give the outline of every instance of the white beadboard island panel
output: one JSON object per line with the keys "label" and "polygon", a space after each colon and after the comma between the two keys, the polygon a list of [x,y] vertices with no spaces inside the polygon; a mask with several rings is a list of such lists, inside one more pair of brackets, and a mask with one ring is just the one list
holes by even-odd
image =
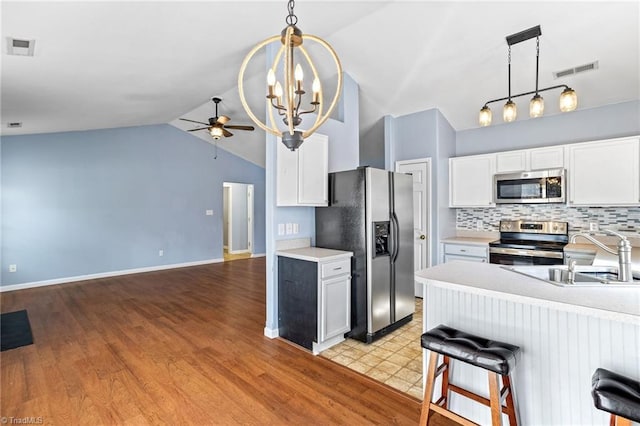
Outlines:
{"label": "white beadboard island panel", "polygon": [[[522,357],[513,375],[515,392],[522,425],[584,425],[607,424],[608,414],[594,408],[591,396],[591,377],[596,368],[603,367],[637,379],[640,378],[640,288],[563,288],[511,272],[494,265],[454,262],[417,272],[415,279],[425,285],[424,316],[424,330],[443,324],[485,337],[515,344],[522,348]],[[486,371],[455,361],[451,373],[453,383],[459,383],[483,395],[489,395]],[[481,424],[490,424],[490,413],[488,408],[453,393],[450,404],[453,410]]]}

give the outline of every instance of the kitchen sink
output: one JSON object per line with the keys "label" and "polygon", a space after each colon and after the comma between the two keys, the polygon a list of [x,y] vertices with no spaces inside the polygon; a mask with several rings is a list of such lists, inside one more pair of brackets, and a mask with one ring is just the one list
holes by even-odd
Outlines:
{"label": "kitchen sink", "polygon": [[559,286],[566,287],[600,286],[605,287],[631,287],[636,286],[640,289],[640,272],[633,271],[633,282],[627,282],[618,281],[618,268],[610,266],[597,266],[579,265],[575,267],[574,282],[570,283],[568,279],[570,275],[567,265],[559,265],[557,266],[504,266],[503,269],[509,270]]}

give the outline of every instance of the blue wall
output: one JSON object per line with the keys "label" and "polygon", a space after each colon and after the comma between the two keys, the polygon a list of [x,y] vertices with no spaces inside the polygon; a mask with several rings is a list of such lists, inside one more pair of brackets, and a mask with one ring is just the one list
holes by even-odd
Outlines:
{"label": "blue wall", "polygon": [[[247,241],[248,239],[247,214],[247,194],[248,186],[245,184],[231,184],[231,208],[233,213],[232,222],[232,241],[229,242],[229,251],[240,251],[248,249]],[[260,206],[261,210],[264,206]]]}
{"label": "blue wall", "polygon": [[430,220],[430,252],[432,264],[436,264],[438,257],[438,242],[441,237],[452,235],[455,231],[455,211],[448,208],[448,158],[455,155],[455,142],[456,132],[437,108],[396,117],[385,116],[385,165],[388,170],[394,170],[396,161],[431,158],[431,180],[430,184],[432,213]]}
{"label": "blue wall", "polygon": [[456,141],[456,156],[461,156],[537,147],[613,138],[640,134],[640,101],[636,100],[622,103],[607,105],[602,107],[581,110],[533,119],[527,119],[457,132]]}
{"label": "blue wall", "polygon": [[[2,285],[28,283],[100,273],[222,258],[222,205],[223,181],[255,184],[255,206],[254,253],[265,252],[264,169],[220,149],[215,161],[213,146],[170,125],[149,126],[62,133],[1,137],[2,207]],[[8,264],[17,264],[17,273],[8,273]],[[214,216],[205,216],[206,209],[213,209]],[[164,257],[157,255],[162,248]]]}

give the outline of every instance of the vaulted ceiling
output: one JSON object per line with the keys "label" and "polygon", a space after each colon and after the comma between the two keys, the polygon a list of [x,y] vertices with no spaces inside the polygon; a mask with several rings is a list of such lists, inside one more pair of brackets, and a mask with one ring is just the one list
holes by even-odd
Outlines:
{"label": "vaulted ceiling", "polygon": [[[251,124],[240,104],[237,88],[237,73],[244,57],[255,43],[280,32],[285,25],[286,0],[271,1],[142,2],[1,2],[3,44],[2,48],[1,79],[2,135],[44,133],[168,123],[187,131],[193,125],[176,120],[181,116],[205,122],[214,112],[211,96],[223,97],[220,112],[233,118],[231,124]],[[540,87],[566,83],[578,92],[580,109],[640,99],[640,3],[636,1],[500,2],[472,1],[297,1],[295,11],[301,31],[325,38],[336,49],[344,68],[360,85],[360,134],[364,134],[385,115],[399,115],[438,107],[456,130],[478,127],[477,115],[484,102],[507,95],[507,51],[506,36],[539,24],[543,28],[540,40]],[[533,90],[535,79],[535,41],[512,46],[512,92],[517,93]],[[264,131],[237,132],[234,137],[221,140],[221,146],[257,164],[264,165]],[[7,56],[7,37],[36,40],[34,57]],[[598,69],[554,80],[553,72],[598,61]],[[560,91],[545,92],[546,115],[558,114],[557,99]],[[528,97],[519,101],[520,119],[527,119]],[[500,104],[494,104],[494,122],[500,123]],[[22,122],[22,128],[7,128],[9,122]],[[210,143],[207,132],[192,133]],[[255,112],[264,109],[259,99],[253,106]]]}

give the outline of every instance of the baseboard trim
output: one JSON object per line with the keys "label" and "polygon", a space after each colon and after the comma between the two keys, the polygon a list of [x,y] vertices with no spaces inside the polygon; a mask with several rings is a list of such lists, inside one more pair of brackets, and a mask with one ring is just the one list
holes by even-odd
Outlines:
{"label": "baseboard trim", "polygon": [[266,253],[262,253],[256,254],[255,253],[251,255],[252,258],[263,257],[267,256],[266,255]]}
{"label": "baseboard trim", "polygon": [[180,263],[176,264],[160,265],[148,267],[123,270],[77,276],[32,282],[4,286],[0,286],[0,292],[5,292],[26,289],[74,282],[88,280],[140,273],[157,271],[210,264],[223,262],[225,259],[208,259],[208,260]]}
{"label": "baseboard trim", "polygon": [[264,335],[269,338],[272,339],[279,337],[279,329],[273,329],[266,327],[264,329]]}
{"label": "baseboard trim", "polygon": [[231,254],[242,254],[249,253],[251,252],[247,249],[242,249],[244,250],[228,250],[228,253]]}

